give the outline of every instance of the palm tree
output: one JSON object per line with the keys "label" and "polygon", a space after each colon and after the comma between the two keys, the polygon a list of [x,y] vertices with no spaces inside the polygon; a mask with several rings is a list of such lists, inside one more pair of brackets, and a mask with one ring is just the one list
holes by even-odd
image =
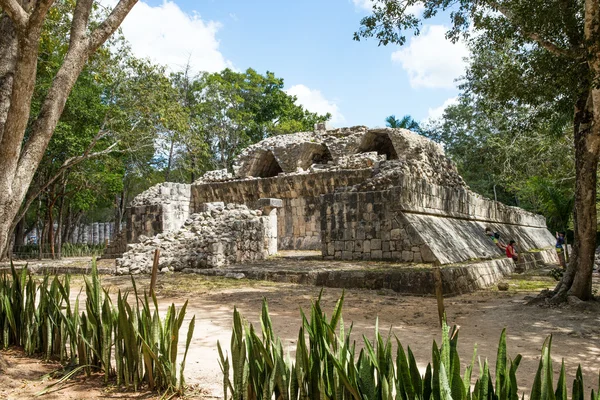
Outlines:
{"label": "palm tree", "polygon": [[396,118],[395,115],[390,115],[385,119],[387,127],[394,128],[401,128],[410,130],[420,134],[421,130],[419,123],[413,119],[410,115],[406,115],[399,119]]}

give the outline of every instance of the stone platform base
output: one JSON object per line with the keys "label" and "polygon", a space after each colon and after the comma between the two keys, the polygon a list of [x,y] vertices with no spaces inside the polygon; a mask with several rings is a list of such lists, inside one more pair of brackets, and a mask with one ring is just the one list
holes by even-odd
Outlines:
{"label": "stone platform base", "polygon": [[[210,276],[219,276],[301,284],[340,288],[389,289],[399,293],[410,295],[433,295],[435,291],[432,264],[403,264],[380,262],[360,262],[326,261],[322,260],[319,252],[295,252],[291,251],[258,263],[239,264],[224,268],[204,269],[187,269],[182,272],[194,273]],[[518,270],[523,271],[542,267],[549,264],[556,264],[557,260],[553,248],[524,254],[521,261],[517,266],[512,260],[505,258],[482,260],[441,267],[444,296],[451,296],[476,291],[493,285],[504,277]]]}

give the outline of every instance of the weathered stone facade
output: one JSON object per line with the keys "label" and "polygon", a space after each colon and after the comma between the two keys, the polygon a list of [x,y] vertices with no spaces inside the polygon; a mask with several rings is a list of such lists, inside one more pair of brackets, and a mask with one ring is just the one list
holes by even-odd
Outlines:
{"label": "weathered stone facade", "polygon": [[192,214],[180,229],[159,234],[153,237],[139,236],[140,243],[129,245],[129,249],[121,258],[117,259],[117,273],[148,273],[152,270],[154,250],[160,249],[159,267],[163,272],[190,269],[219,267],[241,262],[264,259],[277,251],[277,238],[273,220],[276,216],[277,200],[268,199],[263,207],[267,212],[265,216],[261,210],[250,210],[246,206],[220,203],[205,203],[201,212]]}
{"label": "weathered stone facade", "polygon": [[359,183],[372,175],[372,169],[362,169],[350,171],[322,171],[309,174],[292,175],[258,179],[250,179],[226,182],[194,184],[192,188],[192,209],[197,210],[203,203],[221,201],[242,204],[253,207],[257,200],[261,198],[280,198],[283,202],[283,206],[278,212],[279,249],[310,249],[317,250],[321,248],[321,221],[320,217],[321,195],[334,192],[337,188]]}
{"label": "weathered stone facade", "polygon": [[[247,148],[235,161],[232,174],[226,170],[210,171],[192,185],[168,184],[158,185],[138,196],[127,213],[127,243],[144,242],[130,252],[163,245],[164,241],[183,235],[185,240],[176,240],[178,253],[164,264],[175,269],[212,267],[220,264],[207,261],[200,266],[199,261],[212,257],[205,246],[199,253],[192,249],[209,240],[207,235],[191,236],[195,216],[203,212],[207,203],[221,202],[242,205],[250,212],[262,207],[260,198],[281,199],[280,209],[261,224],[271,230],[271,236],[277,236],[278,249],[320,249],[325,259],[385,260],[446,265],[474,260],[501,258],[504,254],[483,234],[486,228],[501,232],[503,241],[516,240],[520,250],[552,248],[553,240],[543,217],[484,198],[470,191],[452,162],[446,158],[440,146],[419,135],[403,129],[369,129],[364,126],[331,130],[321,130],[269,138]],[[225,263],[237,262],[241,259],[226,250]],[[231,223],[227,218],[218,220],[217,225]],[[257,259],[276,250],[271,248],[263,253]],[[132,266],[136,258],[126,256]],[[254,233],[258,228],[246,227]],[[144,238],[159,234],[155,239]]]}
{"label": "weathered stone facade", "polygon": [[127,221],[128,243],[134,243],[138,241],[138,235],[152,236],[162,232],[173,231],[179,229],[190,215],[191,185],[175,183],[163,183],[154,186],[134,198],[128,211]]}
{"label": "weathered stone facade", "polygon": [[425,179],[401,177],[391,189],[380,191],[345,191],[323,196],[321,206],[322,254],[329,259],[400,260],[407,262],[419,262],[447,264],[498,256],[500,250],[482,233],[488,228],[501,233],[505,240],[515,240],[522,250],[552,247],[554,239],[548,231],[543,217],[481,197],[463,187],[449,188],[428,183]]}

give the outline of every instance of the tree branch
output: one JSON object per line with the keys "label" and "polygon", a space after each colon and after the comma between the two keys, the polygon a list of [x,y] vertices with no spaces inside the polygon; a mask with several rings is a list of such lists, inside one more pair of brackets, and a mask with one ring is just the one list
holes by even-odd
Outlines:
{"label": "tree branch", "polygon": [[101,45],[115,32],[134,5],[136,4],[138,0],[120,0],[111,13],[90,36],[89,50],[93,52]]}
{"label": "tree branch", "polygon": [[535,32],[529,32],[517,24],[515,23],[515,19],[513,14],[511,10],[503,6],[497,2],[493,0],[489,2],[491,6],[495,8],[518,28],[524,36],[532,40],[553,54],[559,56],[567,57],[571,57],[576,54],[570,49],[565,49],[548,40],[542,38],[542,36]]}
{"label": "tree branch", "polygon": [[105,149],[99,152],[91,153],[91,151],[95,145],[102,137],[106,136],[107,132],[101,131],[96,136],[92,142],[84,152],[82,155],[68,158],[53,176],[32,195],[27,198],[21,211],[12,222],[11,232],[18,223],[25,215],[33,202],[38,196],[58,179],[62,174],[67,172],[71,168],[84,161],[106,155],[112,152],[119,142],[115,142]]}
{"label": "tree branch", "polygon": [[31,31],[36,30],[41,30],[49,9],[53,4],[55,0],[38,0],[35,4],[35,6],[31,12],[28,23],[27,31]]}
{"label": "tree branch", "polygon": [[18,28],[18,29],[22,31],[26,28],[29,19],[29,15],[21,6],[16,0],[0,0],[0,6]]}
{"label": "tree branch", "polygon": [[83,37],[85,36],[91,10],[93,4],[93,0],[77,0],[77,1],[73,15],[70,38],[70,47],[73,47],[75,42],[79,41]]}

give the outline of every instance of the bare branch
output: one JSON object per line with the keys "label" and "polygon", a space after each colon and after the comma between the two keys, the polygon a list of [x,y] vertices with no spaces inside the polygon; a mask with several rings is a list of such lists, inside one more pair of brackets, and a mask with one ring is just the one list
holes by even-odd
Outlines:
{"label": "bare branch", "polygon": [[90,36],[90,51],[93,52],[101,45],[115,32],[134,5],[136,4],[138,0],[120,0],[111,13]]}
{"label": "bare branch", "polygon": [[24,30],[26,27],[29,19],[29,15],[21,6],[16,0],[0,0],[0,6],[6,13],[20,30]]}
{"label": "bare branch", "polygon": [[35,6],[30,15],[27,28],[28,32],[39,30],[41,30],[45,19],[50,8],[53,4],[55,0],[38,0],[35,4]]}

